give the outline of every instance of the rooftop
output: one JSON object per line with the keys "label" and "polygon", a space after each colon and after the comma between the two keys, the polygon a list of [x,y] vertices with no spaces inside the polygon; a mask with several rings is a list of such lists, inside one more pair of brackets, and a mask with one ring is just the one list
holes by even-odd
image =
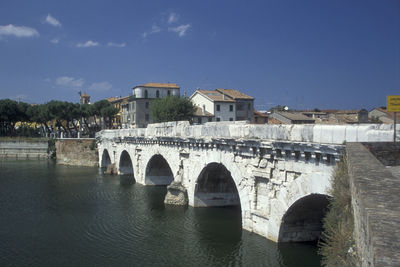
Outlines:
{"label": "rooftop", "polygon": [[309,117],[308,117],[301,113],[295,112],[277,112],[275,113],[279,114],[284,117],[293,121],[307,121],[314,122],[315,120]]}
{"label": "rooftop", "polygon": [[256,110],[254,110],[254,114],[255,116],[264,117],[268,117],[268,115],[264,113],[260,112]]}
{"label": "rooftop", "polygon": [[210,100],[218,102],[235,102],[232,98],[228,97],[226,97],[224,98],[223,94],[217,91],[213,90],[205,90],[197,89],[195,93],[197,92],[209,98]]}
{"label": "rooftop", "polygon": [[209,112],[205,111],[205,114],[203,114],[203,112],[202,108],[201,108],[197,106],[195,107],[196,109],[194,113],[194,116],[202,117],[200,116],[207,117],[213,117],[214,115]]}
{"label": "rooftop", "polygon": [[167,88],[176,89],[180,89],[180,88],[177,84],[173,83],[163,83],[152,82],[148,83],[134,87],[135,88],[140,87],[144,87],[161,88]]}
{"label": "rooftop", "polygon": [[223,94],[227,95],[233,99],[235,100],[238,99],[244,99],[253,100],[254,98],[243,93],[237,90],[233,89],[224,89],[218,88],[215,90]]}

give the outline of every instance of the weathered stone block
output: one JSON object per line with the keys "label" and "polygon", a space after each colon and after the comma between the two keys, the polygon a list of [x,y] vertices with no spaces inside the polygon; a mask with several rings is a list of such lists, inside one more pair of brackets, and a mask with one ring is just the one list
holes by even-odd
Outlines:
{"label": "weathered stone block", "polygon": [[179,206],[187,205],[188,203],[187,190],[181,183],[173,182],[167,187],[167,194],[165,198],[164,203],[170,205],[181,205]]}

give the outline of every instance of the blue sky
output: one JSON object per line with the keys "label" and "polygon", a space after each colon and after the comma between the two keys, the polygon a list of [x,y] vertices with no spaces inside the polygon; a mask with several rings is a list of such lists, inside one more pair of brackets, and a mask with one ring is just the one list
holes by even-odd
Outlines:
{"label": "blue sky", "polygon": [[78,90],[88,93],[94,101],[109,97],[130,94],[132,87],[149,82],[173,82],[181,85],[181,94],[186,91],[188,96],[197,88],[205,89],[226,88],[238,89],[254,97],[256,108],[263,109],[280,104],[300,109],[315,108],[371,108],[386,104],[386,95],[400,94],[400,0],[300,0],[228,1],[221,0],[187,1],[117,1],[74,1],[36,1],[0,0],[0,98],[11,98],[33,103],[43,103],[53,99],[78,102]]}

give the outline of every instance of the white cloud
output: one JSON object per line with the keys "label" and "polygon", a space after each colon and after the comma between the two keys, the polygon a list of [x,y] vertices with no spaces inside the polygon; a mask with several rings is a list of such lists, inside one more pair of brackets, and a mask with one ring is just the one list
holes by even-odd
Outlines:
{"label": "white cloud", "polygon": [[0,38],[3,36],[9,35],[17,37],[32,37],[39,36],[39,34],[37,30],[36,29],[24,26],[17,26],[10,24],[5,26],[0,26]]}
{"label": "white cloud", "polygon": [[94,83],[92,83],[88,88],[88,90],[97,91],[107,91],[112,88],[112,84],[106,81],[102,81],[104,82]]}
{"label": "white cloud", "polygon": [[169,14],[168,19],[168,24],[171,24],[178,21],[179,17],[179,15],[176,15],[178,14],[172,12],[172,13]]}
{"label": "white cloud", "polygon": [[168,31],[174,32],[178,33],[179,37],[181,37],[185,35],[187,31],[191,26],[190,24],[184,24],[186,25],[181,25],[176,27],[172,27],[168,28]]}
{"label": "white cloud", "polygon": [[93,42],[95,41],[88,40],[87,42],[83,43],[79,43],[75,46],[80,48],[85,47],[93,47],[101,45],[97,42]]}
{"label": "white cloud", "polygon": [[75,88],[79,88],[83,87],[84,83],[84,80],[81,78],[78,79],[73,77],[63,76],[62,77],[58,77],[56,80],[56,84],[61,86]]}
{"label": "white cloud", "polygon": [[55,18],[49,14],[48,14],[45,20],[45,24],[46,23],[55,27],[61,27],[61,23]]}
{"label": "white cloud", "polygon": [[54,44],[58,44],[60,40],[61,39],[55,38],[49,41]]}
{"label": "white cloud", "polygon": [[121,43],[118,43],[110,42],[106,45],[110,47],[117,47],[122,48],[126,46],[126,43],[125,42]]}
{"label": "white cloud", "polygon": [[155,24],[154,23],[150,32],[145,32],[142,34],[143,38],[146,38],[148,35],[157,33],[162,31],[162,29],[158,26]]}

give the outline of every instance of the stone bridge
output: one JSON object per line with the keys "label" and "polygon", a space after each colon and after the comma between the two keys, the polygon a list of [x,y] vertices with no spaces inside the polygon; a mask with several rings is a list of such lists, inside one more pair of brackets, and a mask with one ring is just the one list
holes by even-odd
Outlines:
{"label": "stone bridge", "polygon": [[393,138],[392,125],[346,125],[342,126],[314,125],[253,125],[249,124],[216,122],[192,126],[187,122],[172,122],[150,125],[144,129],[107,130],[98,133],[99,165],[104,168],[113,163],[119,174],[131,175],[136,182],[145,185],[169,185],[166,201],[170,203],[181,202],[183,195],[190,206],[197,207],[226,206],[240,206],[243,228],[277,242],[309,241],[318,239],[321,232],[321,220],[327,208],[331,174],[336,162],[340,158],[345,142],[389,141]]}

